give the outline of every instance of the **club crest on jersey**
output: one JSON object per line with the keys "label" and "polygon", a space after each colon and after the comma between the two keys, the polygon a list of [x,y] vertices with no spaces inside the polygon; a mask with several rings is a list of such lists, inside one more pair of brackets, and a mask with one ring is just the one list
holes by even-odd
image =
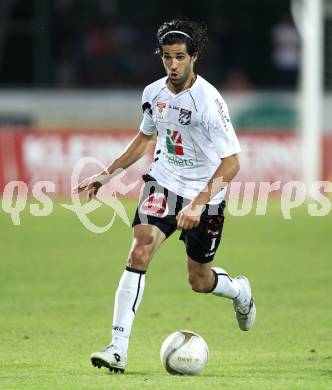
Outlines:
{"label": "club crest on jersey", "polygon": [[180,124],[185,125],[189,125],[191,122],[191,111],[181,108],[180,110],[179,117],[178,119]]}
{"label": "club crest on jersey", "polygon": [[157,107],[157,118],[161,119],[165,119],[166,115],[166,105],[167,107],[166,103],[160,102],[158,100],[156,105]]}

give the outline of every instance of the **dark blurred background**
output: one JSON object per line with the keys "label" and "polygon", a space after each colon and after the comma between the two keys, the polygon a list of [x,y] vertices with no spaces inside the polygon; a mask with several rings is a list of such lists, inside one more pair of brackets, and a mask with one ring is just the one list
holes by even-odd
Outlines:
{"label": "dark blurred background", "polygon": [[140,87],[164,75],[160,59],[153,55],[155,44],[155,33],[159,24],[168,19],[184,16],[208,23],[209,45],[197,68],[198,73],[220,88],[237,91],[257,89],[280,89],[293,90],[297,87],[300,52],[300,41],[290,16],[290,0],[220,0],[171,2],[151,0],[142,0],[138,2],[122,0],[0,0],[0,88],[7,88],[125,88]]}
{"label": "dark blurred background", "polygon": [[[243,151],[241,155],[241,180],[285,181],[298,179],[313,171],[311,167],[321,166],[321,174],[314,177],[332,178],[332,0],[209,0],[173,1],[141,0],[137,2],[126,0],[0,0],[0,190],[10,180],[23,180],[29,183],[52,179],[56,184],[56,194],[69,194],[71,171],[78,159],[89,156],[98,156],[105,164],[115,158],[136,133],[142,117],[141,100],[143,87],[165,75],[160,59],[153,54],[156,46],[155,34],[159,25],[167,20],[184,16],[207,23],[210,43],[195,69],[222,93],[228,105],[233,124],[238,132]],[[315,19],[310,5],[322,12],[317,24],[324,28],[322,39],[317,39],[321,28],[310,28]],[[133,181],[147,170],[147,160],[136,163],[132,176]],[[300,137],[307,129],[307,148],[303,151]],[[326,89],[320,93],[321,75]],[[310,46],[310,56],[311,62],[305,54]],[[317,156],[315,164],[311,160],[311,156]],[[320,56],[324,64],[320,67]],[[320,138],[323,149],[319,149]]]}

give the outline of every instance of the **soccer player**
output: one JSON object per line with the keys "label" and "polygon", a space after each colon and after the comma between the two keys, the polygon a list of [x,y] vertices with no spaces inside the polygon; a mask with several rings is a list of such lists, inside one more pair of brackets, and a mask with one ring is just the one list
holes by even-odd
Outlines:
{"label": "soccer player", "polygon": [[248,279],[242,275],[232,279],[224,269],[212,266],[213,259],[220,242],[223,228],[226,186],[238,172],[240,146],[229,117],[227,106],[218,91],[208,82],[194,72],[194,66],[207,41],[207,29],[205,25],[185,19],[162,23],[157,32],[157,48],[167,75],[144,88],[142,100],[143,119],[138,133],[122,154],[111,163],[106,171],[85,180],[78,187],[79,192],[86,191],[89,200],[96,196],[99,188],[120,170],[130,166],[143,156],[156,141],[154,160],[147,174],[143,176],[145,185],[133,222],[133,242],[128,257],[127,266],[122,275],[115,297],[112,337],[111,343],[102,351],[92,353],[91,360],[94,366],[104,366],[115,372],[123,372],[127,365],[128,345],[133,322],[143,296],[146,272],[152,258],[164,240],[177,230],[181,230],[180,239],[184,242],[187,256],[189,283],[195,292],[212,294],[232,300],[240,329],[246,331],[251,328],[255,320],[256,311]]}

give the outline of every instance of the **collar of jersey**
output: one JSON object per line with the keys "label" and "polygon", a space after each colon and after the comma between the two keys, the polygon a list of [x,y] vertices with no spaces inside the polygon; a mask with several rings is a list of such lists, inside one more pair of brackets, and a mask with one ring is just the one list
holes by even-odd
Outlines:
{"label": "collar of jersey", "polygon": [[180,96],[185,93],[192,91],[196,88],[200,81],[200,77],[201,78],[197,73],[196,75],[196,79],[190,88],[187,88],[187,89],[180,92],[176,94],[174,93],[168,88],[167,83],[168,78],[166,77],[164,88],[165,89],[166,89],[171,96],[176,97]]}

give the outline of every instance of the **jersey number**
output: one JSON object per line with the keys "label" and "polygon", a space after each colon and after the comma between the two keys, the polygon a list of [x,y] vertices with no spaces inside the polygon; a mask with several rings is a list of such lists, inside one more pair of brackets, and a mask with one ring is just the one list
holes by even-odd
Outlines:
{"label": "jersey number", "polygon": [[217,238],[212,238],[212,241],[210,251],[213,251],[215,248]]}

